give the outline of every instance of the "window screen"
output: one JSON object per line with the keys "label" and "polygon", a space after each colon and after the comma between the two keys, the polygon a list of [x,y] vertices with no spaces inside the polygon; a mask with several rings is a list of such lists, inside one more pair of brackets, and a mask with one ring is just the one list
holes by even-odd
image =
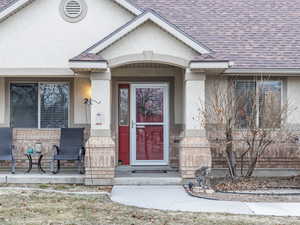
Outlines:
{"label": "window screen", "polygon": [[269,128],[276,128],[280,127],[281,118],[281,81],[262,81],[264,82],[260,82],[259,89],[259,121],[260,127]]}
{"label": "window screen", "polygon": [[28,84],[11,84],[10,89],[10,105],[11,115],[10,119],[11,127],[28,128],[38,128],[38,84],[32,84],[26,83]]}
{"label": "window screen", "polygon": [[41,113],[40,118],[41,124],[41,128],[64,128],[68,127],[68,113],[69,91],[69,84],[56,83],[48,84],[44,83],[40,85],[40,99],[41,97],[40,107]]}
{"label": "window screen", "polygon": [[236,126],[239,128],[244,128],[250,126],[251,126],[250,122],[255,122],[256,114],[256,82],[254,81],[248,81],[244,80],[246,81],[236,81],[235,84],[236,108],[237,106],[236,121]]}
{"label": "window screen", "polygon": [[[282,82],[274,80],[250,81],[246,81],[240,80],[235,82],[235,95],[237,99],[237,115],[236,126],[240,128],[245,128],[251,126],[258,126],[262,128],[279,128],[281,119],[281,104]],[[256,124],[249,124],[254,123]]]}

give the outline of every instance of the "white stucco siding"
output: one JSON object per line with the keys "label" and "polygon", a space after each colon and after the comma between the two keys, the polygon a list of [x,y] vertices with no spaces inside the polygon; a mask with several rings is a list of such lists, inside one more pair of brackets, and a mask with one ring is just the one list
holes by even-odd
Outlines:
{"label": "white stucco siding", "polygon": [[204,109],[205,105],[205,84],[206,76],[203,74],[195,74],[192,72],[188,71],[186,72],[185,91],[185,125],[187,130],[200,130],[204,129],[203,120],[201,113]]}
{"label": "white stucco siding", "polygon": [[74,124],[90,124],[90,115],[91,113],[89,104],[84,104],[84,99],[86,98],[90,98],[91,92],[91,83],[89,78],[75,78],[74,81]]}
{"label": "white stucco siding", "polygon": [[5,122],[5,106],[4,108],[5,104],[5,79],[0,77],[0,124],[4,124]]}
{"label": "white stucco siding", "polygon": [[179,40],[175,38],[170,34],[163,30],[156,24],[150,21],[149,21],[139,27],[101,52],[101,55],[105,58],[109,60],[118,57],[126,55],[135,54],[140,54],[146,51],[153,51],[154,54],[170,55],[171,56],[178,57],[186,59],[192,59],[197,53],[189,47]]}
{"label": "white stucco siding", "polygon": [[291,110],[291,114],[288,119],[288,122],[291,124],[300,124],[300,100],[299,95],[300,81],[300,77],[288,77],[287,82],[287,99],[289,106]]}
{"label": "white stucco siding", "polygon": [[43,0],[41,1],[35,1],[31,4],[6,20],[0,24],[0,68],[68,68],[68,60],[77,55],[107,35],[133,18],[134,16],[128,11],[112,1],[108,0],[86,0],[88,8],[87,16],[81,21],[77,23],[70,23],[65,21],[61,18],[59,8],[61,0]]}

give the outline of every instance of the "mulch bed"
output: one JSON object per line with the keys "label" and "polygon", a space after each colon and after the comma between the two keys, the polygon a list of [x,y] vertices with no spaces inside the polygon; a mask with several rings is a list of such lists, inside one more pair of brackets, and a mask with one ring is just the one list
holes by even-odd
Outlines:
{"label": "mulch bed", "polygon": [[[195,197],[229,201],[256,202],[300,202],[300,176],[296,177],[272,177],[274,178],[266,177],[258,177],[246,179],[242,179],[234,180],[222,178],[223,179],[215,179],[211,180],[212,188],[216,193],[200,193],[188,190],[186,186],[186,191],[191,195]],[[265,194],[261,194],[262,191]]]}
{"label": "mulch bed", "polygon": [[223,178],[219,179],[213,179],[211,183],[212,183],[212,188],[216,191],[232,191],[253,190],[261,189],[274,188],[300,188],[300,176],[295,176],[297,177],[257,177],[245,179],[232,180]]}

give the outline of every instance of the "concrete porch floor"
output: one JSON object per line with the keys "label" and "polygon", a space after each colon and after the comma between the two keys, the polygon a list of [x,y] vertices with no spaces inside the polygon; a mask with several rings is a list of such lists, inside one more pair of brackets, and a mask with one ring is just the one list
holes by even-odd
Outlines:
{"label": "concrete porch floor", "polygon": [[[121,166],[116,168],[116,175],[113,181],[112,185],[182,185],[182,179],[179,174],[178,169],[165,166],[140,166],[136,167],[130,166]],[[0,169],[0,184],[67,184],[85,184],[85,175],[78,174],[77,170],[68,168],[62,168],[60,174],[53,174],[47,170],[45,174],[41,173],[35,168],[29,173],[25,173],[26,169],[27,168],[17,169],[15,174],[10,174],[10,168]]]}
{"label": "concrete porch floor", "polygon": [[47,173],[39,173],[38,170],[34,169],[29,173],[25,173],[26,169],[17,169],[15,174],[11,174],[9,168],[5,169],[1,169],[0,172],[0,184],[84,184],[84,175],[78,174],[76,170],[74,169],[64,169],[62,168],[60,173],[58,174],[53,174],[48,171],[45,172]]}
{"label": "concrete porch floor", "polygon": [[120,166],[116,168],[116,176],[114,180],[114,185],[178,185],[182,184],[182,178],[181,178],[177,168],[172,168],[168,166]]}

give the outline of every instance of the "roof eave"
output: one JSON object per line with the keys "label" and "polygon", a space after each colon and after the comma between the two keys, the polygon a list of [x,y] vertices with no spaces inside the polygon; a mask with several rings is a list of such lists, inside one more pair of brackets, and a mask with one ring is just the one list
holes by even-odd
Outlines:
{"label": "roof eave", "polygon": [[132,3],[126,0],[112,0],[121,6],[126,9],[130,12],[137,16],[137,15],[141,15],[139,14],[143,13],[143,10],[138,7]]}
{"label": "roof eave", "polygon": [[233,62],[226,60],[208,60],[210,61],[204,60],[190,61],[190,69],[193,70],[213,69],[223,69],[225,70],[229,68],[233,65]]}
{"label": "roof eave", "polygon": [[4,20],[15,13],[29,4],[34,0],[18,0],[9,5],[8,7],[4,8],[4,10],[0,11],[0,22]]}
{"label": "roof eave", "polygon": [[280,75],[289,74],[293,74],[300,75],[300,68],[293,68],[289,67],[283,68],[285,67],[279,68],[274,67],[270,67],[268,68],[229,68],[223,73],[226,74],[246,74],[244,75],[251,74],[276,74]]}
{"label": "roof eave", "polygon": [[69,62],[69,66],[72,70],[77,72],[78,71],[103,71],[107,69],[108,67],[108,66],[107,62],[103,60],[104,61],[98,60],[94,61],[90,60],[82,60],[84,61],[76,60],[70,60]]}

